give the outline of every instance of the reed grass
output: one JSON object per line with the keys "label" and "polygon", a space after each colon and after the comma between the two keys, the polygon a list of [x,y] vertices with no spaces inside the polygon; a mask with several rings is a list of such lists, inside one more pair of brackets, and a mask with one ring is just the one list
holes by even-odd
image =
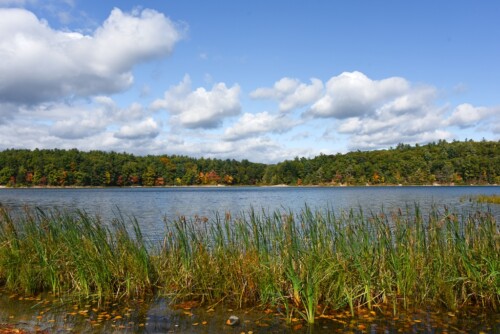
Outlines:
{"label": "reed grass", "polygon": [[477,197],[477,201],[481,203],[487,203],[500,204],[500,195],[480,195]]}
{"label": "reed grass", "polygon": [[453,309],[471,305],[497,310],[500,305],[500,236],[498,224],[489,212],[483,210],[461,214],[449,209],[434,208],[423,214],[416,205],[392,213],[379,212],[366,214],[360,209],[336,213],[331,210],[313,211],[306,206],[298,214],[288,210],[269,212],[251,209],[234,217],[230,214],[216,215],[210,220],[180,218],[166,222],[165,238],[161,243],[150,245],[143,238],[137,221],[118,217],[108,224],[83,212],[72,213],[30,211],[21,217],[13,218],[3,209],[0,221],[0,284],[9,289],[29,293],[48,290],[57,293],[71,293],[112,297],[132,297],[156,291],[175,300],[197,300],[212,306],[223,302],[238,306],[273,305],[284,313],[288,320],[299,315],[312,324],[318,315],[329,310],[366,308],[371,309],[383,304],[392,306],[395,314],[400,309],[433,305]]}
{"label": "reed grass", "polygon": [[153,289],[156,281],[156,275],[145,243],[140,232],[137,221],[128,221],[135,233],[133,238],[127,230],[125,220],[115,219],[109,225],[105,224],[99,219],[84,212],[64,213],[57,211],[46,212],[39,210],[26,211],[24,216],[14,218],[4,209],[0,210],[0,283],[10,290],[31,294],[47,291],[57,294],[66,293],[88,297],[93,296],[99,297],[112,296],[117,298],[137,296]]}
{"label": "reed grass", "polygon": [[316,315],[323,310],[349,307],[353,313],[356,307],[372,308],[380,304],[394,305],[395,313],[399,307],[416,307],[431,304],[453,309],[472,304],[497,309],[500,304],[500,236],[498,226],[493,216],[487,212],[477,212],[470,214],[458,214],[446,209],[439,211],[436,207],[423,216],[418,206],[386,215],[383,211],[365,216],[363,212],[354,210],[336,215],[333,211],[313,212],[307,207],[296,215],[290,212],[257,213],[253,210],[234,219],[218,217],[209,222],[179,220],[168,227],[168,236],[158,254],[160,273],[160,285],[177,297],[200,298],[210,303],[215,303],[222,299],[240,304],[272,303],[282,307],[289,319],[295,311],[312,324]]}

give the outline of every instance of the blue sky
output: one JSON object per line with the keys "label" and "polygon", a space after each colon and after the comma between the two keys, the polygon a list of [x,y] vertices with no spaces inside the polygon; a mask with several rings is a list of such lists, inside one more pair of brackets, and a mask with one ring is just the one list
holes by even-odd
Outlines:
{"label": "blue sky", "polygon": [[246,159],[258,162],[275,162],[290,158],[394,147],[399,143],[420,144],[440,140],[500,140],[500,2],[496,1],[259,1],[221,1],[164,0],[158,1],[0,0],[0,148],[69,148],[123,151],[138,154],[178,154],[199,157]]}

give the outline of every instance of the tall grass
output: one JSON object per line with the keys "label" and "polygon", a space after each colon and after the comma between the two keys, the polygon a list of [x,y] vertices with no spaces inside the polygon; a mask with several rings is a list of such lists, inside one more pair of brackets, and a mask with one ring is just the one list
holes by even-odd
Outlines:
{"label": "tall grass", "polygon": [[486,211],[462,215],[446,209],[439,211],[436,207],[423,215],[416,206],[388,214],[382,211],[365,216],[361,210],[353,210],[336,215],[333,211],[313,212],[306,207],[298,215],[288,212],[258,213],[253,210],[234,219],[217,217],[211,222],[177,220],[167,227],[168,235],[157,256],[160,283],[166,291],[178,297],[199,298],[210,303],[216,303],[222,299],[240,304],[275,304],[285,310],[289,319],[295,311],[312,324],[317,313],[330,309],[350,308],[353,313],[357,307],[371,308],[379,304],[393,305],[396,313],[399,307],[416,307],[431,304],[452,309],[471,304],[498,309],[500,303],[500,235],[498,226],[493,216]]}
{"label": "tall grass", "polygon": [[487,203],[500,204],[500,195],[480,195],[477,197],[477,201],[481,203]]}
{"label": "tall grass", "polygon": [[108,226],[98,219],[83,212],[67,213],[56,211],[46,212],[39,210],[26,211],[24,216],[14,218],[4,209],[0,210],[0,283],[8,289],[31,294],[43,291],[50,291],[57,294],[68,293],[85,296],[94,296],[101,297],[112,296],[116,297],[140,295],[153,289],[156,281],[156,272],[153,267],[148,251],[136,221],[129,221],[135,232],[133,239],[128,233],[125,220],[116,219]]}
{"label": "tall grass", "polygon": [[216,215],[210,220],[180,218],[166,223],[165,239],[160,244],[148,245],[143,239],[137,221],[116,218],[110,226],[82,212],[74,214],[35,211],[14,219],[4,210],[0,219],[0,283],[10,289],[32,293],[43,290],[101,296],[130,297],[156,291],[176,299],[195,299],[212,306],[222,302],[238,306],[273,305],[284,312],[289,320],[298,314],[311,324],[321,312],[349,308],[353,314],[358,307],[373,308],[381,304],[393,306],[395,314],[401,306],[407,308],[432,305],[454,309],[467,305],[476,305],[497,310],[500,305],[500,236],[498,224],[488,211],[479,211],[468,214],[460,214],[451,210],[434,208],[424,213],[416,206],[389,213],[382,211],[366,215],[361,209],[335,213],[331,210],[313,211],[306,206],[298,214],[286,210],[271,212],[251,210],[234,217],[230,214]]}

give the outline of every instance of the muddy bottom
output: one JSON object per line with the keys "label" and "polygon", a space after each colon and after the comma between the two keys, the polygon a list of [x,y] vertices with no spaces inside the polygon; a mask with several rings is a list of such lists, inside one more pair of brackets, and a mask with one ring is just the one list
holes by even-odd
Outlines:
{"label": "muddy bottom", "polygon": [[[372,310],[359,310],[354,318],[347,311],[317,317],[314,326],[309,326],[295,314],[288,325],[284,315],[274,310],[253,309],[235,310],[219,306],[213,308],[199,307],[194,303],[181,303],[172,308],[166,299],[156,298],[149,300],[136,300],[123,303],[99,303],[95,301],[64,301],[49,295],[27,298],[0,292],[0,333],[225,333],[368,333],[500,333],[500,314],[496,312],[486,313],[482,310],[470,310],[458,313],[420,310],[412,312],[403,312],[395,316],[389,311],[376,308]],[[240,319],[236,326],[230,326],[225,323],[232,314]]]}

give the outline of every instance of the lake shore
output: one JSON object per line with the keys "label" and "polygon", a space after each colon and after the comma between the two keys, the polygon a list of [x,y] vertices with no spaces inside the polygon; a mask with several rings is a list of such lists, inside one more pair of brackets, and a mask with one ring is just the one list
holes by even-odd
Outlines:
{"label": "lake shore", "polygon": [[223,184],[213,185],[175,185],[153,186],[19,186],[9,187],[11,186],[0,185],[0,189],[128,189],[126,188],[135,189],[139,189],[143,188],[148,189],[158,189],[207,188],[245,188],[249,187],[264,188],[331,188],[354,187],[433,187],[496,187],[500,185],[496,184],[456,184],[452,183],[444,184],[439,184],[435,183],[433,184],[372,184],[358,185],[336,184],[301,185],[289,185],[285,184],[271,185],[227,185]]}

